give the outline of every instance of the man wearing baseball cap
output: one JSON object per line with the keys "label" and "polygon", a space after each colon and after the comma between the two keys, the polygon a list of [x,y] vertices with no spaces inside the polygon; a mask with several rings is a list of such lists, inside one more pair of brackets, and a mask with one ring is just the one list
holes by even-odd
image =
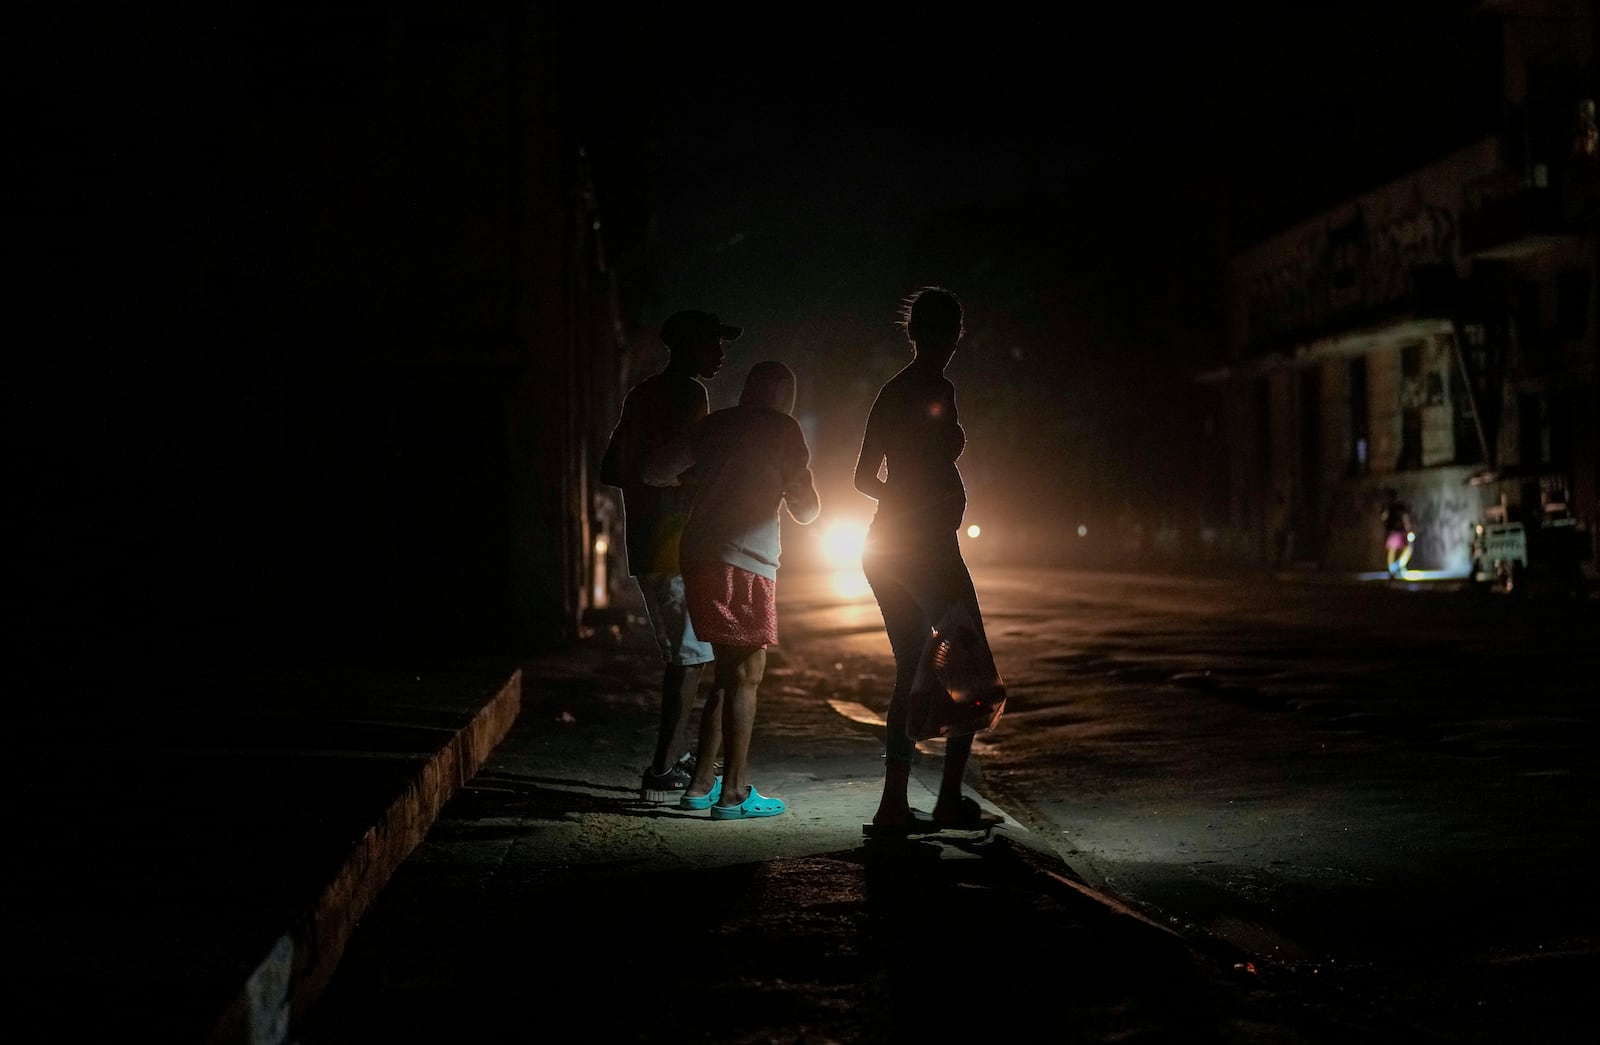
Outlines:
{"label": "man wearing baseball cap", "polygon": [[660,328],[660,338],[670,350],[690,342],[708,340],[714,338],[720,341],[735,341],[742,333],[742,328],[722,323],[717,315],[698,310],[683,310],[670,315]]}
{"label": "man wearing baseball cap", "polygon": [[689,783],[693,768],[691,720],[703,665],[714,661],[712,646],[695,635],[686,607],[679,557],[680,538],[692,504],[693,482],[674,487],[652,487],[643,481],[640,471],[650,454],[709,413],[709,397],[703,380],[713,378],[726,359],[725,343],[739,338],[743,328],[723,323],[717,315],[697,309],[673,313],[659,329],[670,358],[663,370],[639,382],[625,396],[621,416],[613,430],[600,468],[600,480],[622,491],[626,557],[629,571],[639,586],[663,658],[664,670],[657,741],[651,763],[644,771],[640,791],[641,801],[659,804],[678,804]]}

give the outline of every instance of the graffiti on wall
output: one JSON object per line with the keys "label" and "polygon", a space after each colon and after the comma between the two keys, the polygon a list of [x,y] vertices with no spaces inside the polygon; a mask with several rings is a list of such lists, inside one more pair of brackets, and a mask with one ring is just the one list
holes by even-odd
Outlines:
{"label": "graffiti on wall", "polygon": [[1486,499],[1482,489],[1468,485],[1469,467],[1449,467],[1363,478],[1342,483],[1329,491],[1328,541],[1323,567],[1361,572],[1381,569],[1385,559],[1381,513],[1385,487],[1393,487],[1409,507],[1417,539],[1410,568],[1466,577],[1470,573],[1473,528],[1482,517]]}
{"label": "graffiti on wall", "polygon": [[1482,519],[1481,497],[1463,487],[1454,485],[1424,486],[1424,494],[1413,517],[1417,532],[1417,547],[1413,558],[1420,561],[1418,568],[1430,568],[1454,575],[1467,575],[1471,568],[1471,546],[1474,526]]}
{"label": "graffiti on wall", "polygon": [[1379,305],[1402,299],[1412,291],[1412,272],[1419,267],[1454,264],[1457,224],[1451,212],[1439,206],[1424,205],[1383,222],[1370,222],[1358,207],[1348,219],[1326,222],[1304,233],[1281,252],[1282,261],[1253,276],[1247,288],[1247,312],[1251,339],[1261,339],[1317,326],[1351,310]]}

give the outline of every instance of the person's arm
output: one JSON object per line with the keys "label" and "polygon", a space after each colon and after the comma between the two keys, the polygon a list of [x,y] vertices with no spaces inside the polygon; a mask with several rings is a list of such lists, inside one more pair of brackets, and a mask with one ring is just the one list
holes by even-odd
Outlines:
{"label": "person's arm", "polygon": [[854,473],[854,489],[875,501],[881,500],[886,486],[878,474],[886,452],[881,433],[877,402],[875,403],[867,421]]}
{"label": "person's arm", "polygon": [[803,525],[813,522],[820,515],[820,501],[811,469],[807,467],[802,469],[786,486],[784,492],[784,504],[789,514],[799,523]]}
{"label": "person's arm", "polygon": [[814,483],[814,476],[810,466],[810,454],[803,433],[797,424],[793,424],[791,431],[791,448],[784,469],[785,481],[783,501],[788,512],[798,523],[805,525],[815,520],[820,513],[820,499]]}
{"label": "person's arm", "polygon": [[805,525],[815,520],[820,512],[820,502],[810,464],[810,453],[802,428],[791,418],[786,418],[779,440],[780,449],[778,463],[783,484],[780,502],[796,522]]}
{"label": "person's arm", "polygon": [[622,416],[613,429],[601,462],[599,476],[602,483],[609,486],[620,488],[624,485],[626,470],[626,452],[624,448],[628,441],[628,433],[630,426],[630,417],[625,403]]}
{"label": "person's arm", "polygon": [[647,455],[640,467],[640,477],[647,485],[668,487],[681,485],[681,475],[694,466],[695,458],[692,443],[686,434],[662,445]]}

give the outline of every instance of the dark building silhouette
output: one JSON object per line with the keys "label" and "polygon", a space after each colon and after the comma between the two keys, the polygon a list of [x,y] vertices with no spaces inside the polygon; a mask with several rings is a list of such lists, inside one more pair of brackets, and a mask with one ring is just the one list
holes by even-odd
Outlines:
{"label": "dark building silhouette", "polygon": [[600,117],[630,66],[617,54],[602,73],[582,58],[598,42],[540,5],[235,5],[222,12],[29,14],[18,27],[8,68],[22,187],[13,198],[18,291],[6,394],[6,490],[13,529],[7,569],[13,668],[73,669],[167,658],[503,656],[574,636],[593,605],[605,602],[609,492],[595,489],[593,456],[621,397],[633,328],[616,269],[639,222],[637,187],[607,214],[596,154],[633,148],[634,124]]}

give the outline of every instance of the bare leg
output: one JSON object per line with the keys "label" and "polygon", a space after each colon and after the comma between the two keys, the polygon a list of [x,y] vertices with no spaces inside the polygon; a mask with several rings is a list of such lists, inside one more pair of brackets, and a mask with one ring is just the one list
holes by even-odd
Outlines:
{"label": "bare leg", "polygon": [[754,647],[716,646],[717,686],[724,691],[722,732],[725,760],[723,790],[718,805],[737,807],[749,797],[748,751],[756,713],[758,686],[763,676],[767,657],[765,648]]}
{"label": "bare leg", "polygon": [[666,773],[689,748],[689,729],[701,675],[701,665],[690,666],[668,665],[664,673],[661,695],[661,713],[656,746],[651,771],[657,774]]}
{"label": "bare leg", "polygon": [[884,784],[879,805],[872,819],[873,824],[882,827],[895,827],[910,822],[911,815],[908,798],[908,790],[911,766],[907,763],[892,761],[886,763]]}
{"label": "bare leg", "polygon": [[[911,816],[908,793],[911,765],[910,759],[897,757],[898,745],[890,744],[886,760],[884,782],[879,805],[872,819],[873,824],[882,827],[892,827],[909,823]],[[909,695],[916,667],[916,663],[903,655],[896,658],[897,679],[886,716],[886,728],[894,737],[904,736],[907,723]]]}
{"label": "bare leg", "polygon": [[933,814],[935,819],[952,820],[959,817],[965,771],[970,756],[974,738],[971,734],[947,740],[940,788]]}
{"label": "bare leg", "polygon": [[698,737],[696,770],[686,792],[691,797],[701,797],[709,794],[715,782],[717,760],[721,752],[722,744],[725,691],[720,683],[714,682],[701,713]]}
{"label": "bare leg", "polygon": [[[983,617],[972,583],[953,532],[910,565],[870,554],[863,557],[863,568],[882,613],[897,672],[886,717],[886,763],[883,790],[872,824],[891,830],[910,823],[912,814],[908,798],[910,773],[916,749],[906,732],[911,690],[931,632],[931,622],[940,619],[952,605],[965,605],[980,636],[984,635]],[[972,736],[947,741],[943,775],[935,812],[950,820],[959,815],[963,779],[972,748]]]}

